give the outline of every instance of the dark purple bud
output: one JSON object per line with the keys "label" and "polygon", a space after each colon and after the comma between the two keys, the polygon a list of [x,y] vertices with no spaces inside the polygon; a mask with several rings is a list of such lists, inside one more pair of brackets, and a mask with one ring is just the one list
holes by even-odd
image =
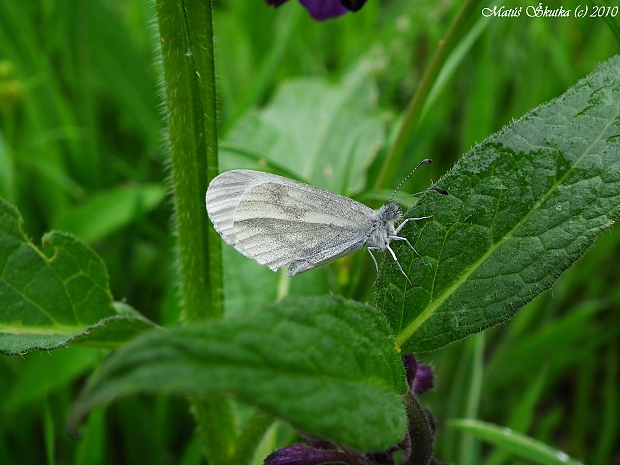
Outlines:
{"label": "dark purple bud", "polygon": [[402,359],[406,373],[407,382],[411,389],[417,372],[418,363],[414,355],[411,353],[402,357]]}
{"label": "dark purple bud", "polygon": [[431,366],[423,364],[419,364],[417,372],[412,386],[413,391],[416,395],[420,395],[434,388],[434,377]]}
{"label": "dark purple bud", "polygon": [[395,464],[393,455],[396,449],[392,450],[394,451],[390,450],[383,452],[378,452],[370,453],[366,456],[370,462],[374,465],[393,465]]}
{"label": "dark purple bud", "polygon": [[340,0],[342,5],[347,9],[350,11],[355,12],[362,8],[363,5],[365,4],[366,0]]}
{"label": "dark purple bud", "polygon": [[418,363],[413,354],[409,354],[402,357],[406,373],[407,381],[412,391],[416,395],[420,395],[434,388],[434,376],[432,372],[432,368],[428,365]]}
{"label": "dark purple bud", "polygon": [[287,1],[288,0],[265,0],[268,5],[274,7],[278,7]]}
{"label": "dark purple bud", "polygon": [[344,7],[340,0],[300,0],[300,2],[309,12],[314,19],[319,20],[323,20],[339,16],[350,10]]}
{"label": "dark purple bud", "polygon": [[264,465],[318,465],[326,463],[332,463],[355,464],[344,451],[334,450],[324,450],[316,449],[300,444],[296,444],[281,449],[269,455],[264,461]]}
{"label": "dark purple bud", "polygon": [[298,432],[308,446],[319,449],[336,449],[337,447],[335,444],[328,440],[317,436],[311,435],[302,431],[298,431]]}

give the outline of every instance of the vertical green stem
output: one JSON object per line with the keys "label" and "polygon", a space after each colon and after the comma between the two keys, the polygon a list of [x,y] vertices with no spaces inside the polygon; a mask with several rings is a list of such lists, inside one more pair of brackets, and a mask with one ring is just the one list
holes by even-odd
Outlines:
{"label": "vertical green stem", "polygon": [[211,2],[207,0],[156,0],[161,41],[170,150],[179,264],[180,269],[183,315],[186,322],[218,317],[222,316],[222,284],[220,238],[209,224],[204,201],[206,190],[211,179],[217,175],[217,136],[216,103]]}
{"label": "vertical green stem", "polygon": [[406,150],[415,133],[418,124],[422,115],[422,109],[436,79],[447,58],[456,45],[466,28],[470,19],[480,4],[482,0],[466,0],[443,40],[441,40],[429,67],[424,74],[414,95],[408,107],[396,140],[385,161],[374,188],[386,188],[390,186],[404,156]]}
{"label": "vertical green stem", "polygon": [[235,465],[247,465],[252,463],[252,459],[258,445],[275,421],[274,417],[266,413],[258,408],[248,420],[242,430],[237,441],[235,453],[231,463]]}
{"label": "vertical green stem", "polygon": [[[210,181],[218,173],[216,94],[213,47],[213,28],[211,0],[156,0],[157,16],[161,41],[165,87],[164,87],[171,158],[171,168],[174,198],[178,256],[180,272],[183,317],[186,322],[222,317],[223,312],[220,238],[210,225],[205,209],[205,193]],[[201,438],[204,454],[211,465],[227,464],[233,450],[236,431],[230,400],[224,396],[212,396],[204,399],[191,398],[190,402]]]}

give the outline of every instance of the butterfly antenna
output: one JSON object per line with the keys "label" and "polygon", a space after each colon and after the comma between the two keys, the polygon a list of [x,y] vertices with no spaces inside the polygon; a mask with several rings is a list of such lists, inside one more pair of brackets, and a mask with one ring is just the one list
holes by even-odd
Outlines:
{"label": "butterfly antenna", "polygon": [[424,159],[405,177],[397,187],[389,200],[388,204],[389,203],[393,200],[396,194],[400,188],[407,180],[420,166],[424,164],[428,164],[432,163],[432,159]]}
{"label": "butterfly antenna", "polygon": [[431,187],[423,191],[407,195],[401,198],[398,202],[400,202],[405,199],[409,197],[413,197],[422,194],[433,191],[443,195],[449,195],[449,194],[446,190],[439,188],[435,187]]}

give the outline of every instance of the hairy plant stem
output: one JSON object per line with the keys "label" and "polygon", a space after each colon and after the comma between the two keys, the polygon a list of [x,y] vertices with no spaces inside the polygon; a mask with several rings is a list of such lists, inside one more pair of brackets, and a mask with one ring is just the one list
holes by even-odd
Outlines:
{"label": "hairy plant stem", "polygon": [[[171,174],[174,198],[177,244],[183,319],[187,323],[216,318],[223,316],[222,294],[221,239],[210,225],[205,209],[205,193],[210,181],[218,174],[216,95],[214,64],[212,11],[210,0],[156,0],[158,26],[160,34],[164,77],[164,89],[170,150]],[[234,420],[229,398],[215,395],[208,398],[191,398],[190,402],[200,434],[204,454],[211,465],[219,465],[227,462],[232,455],[235,433]]]}
{"label": "hairy plant stem", "polygon": [[211,8],[210,2],[201,0],[157,0],[158,20],[161,39],[171,166],[175,211],[175,224],[180,272],[183,315],[185,322],[222,317],[221,239],[210,225],[205,210],[204,196],[210,180],[218,174],[216,105]]}

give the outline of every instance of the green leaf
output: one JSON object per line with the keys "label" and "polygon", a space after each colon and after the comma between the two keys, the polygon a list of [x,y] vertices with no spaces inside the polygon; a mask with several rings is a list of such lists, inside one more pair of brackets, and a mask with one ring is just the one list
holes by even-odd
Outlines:
{"label": "green leaf", "polygon": [[122,396],[143,392],[172,393],[186,395],[204,395],[216,392],[231,393],[244,402],[257,405],[267,412],[283,418],[306,432],[329,438],[345,445],[364,450],[383,450],[401,440],[405,434],[406,422],[404,407],[398,396],[407,390],[402,363],[394,348],[388,325],[374,308],[336,297],[290,299],[261,309],[243,317],[212,321],[166,330],[152,331],[140,336],[110,357],[93,377],[75,405],[70,420],[70,426],[74,426],[92,408]]}
{"label": "green leaf", "polygon": [[580,461],[570,458],[567,454],[560,450],[554,449],[534,439],[505,427],[501,427],[481,421],[468,419],[450,421],[449,425],[464,430],[473,434],[481,439],[507,451],[512,452],[515,456],[543,465],[582,465]]}
{"label": "green leaf", "polygon": [[53,224],[54,228],[74,234],[87,243],[95,243],[147,213],[161,203],[165,196],[167,190],[163,185],[154,183],[143,185],[132,185],[120,187],[96,194],[81,205],[63,211]]}
{"label": "green leaf", "polygon": [[399,344],[405,352],[432,350],[506,320],[533,298],[550,287],[557,277],[588,249],[597,235],[614,223],[620,204],[620,130],[618,118],[620,114],[620,57],[614,57],[560,97],[537,108],[472,149],[436,184],[451,194],[445,197],[429,192],[406,216],[436,215],[432,220],[410,222],[402,232],[421,255],[417,257],[405,246],[396,243],[395,251],[414,285],[410,289],[391,260],[385,260],[374,302],[388,317]]}
{"label": "green leaf", "polygon": [[365,171],[385,141],[385,122],[377,110],[377,90],[365,66],[358,66],[337,85],[328,85],[323,79],[309,78],[290,81],[279,88],[271,103],[263,109],[249,111],[231,130],[222,146],[222,165],[224,169],[244,167],[256,169],[269,163],[271,171],[284,175],[291,173],[301,180],[336,193],[348,195],[361,191],[366,183]]}
{"label": "green leaf", "polygon": [[92,344],[115,346],[120,342],[153,325],[138,315],[127,316],[127,309],[122,316],[113,306],[108,284],[108,275],[105,265],[92,249],[72,235],[59,232],[49,232],[43,238],[43,244],[53,248],[53,255],[49,258],[25,237],[21,228],[22,219],[14,206],[0,198],[0,353],[8,355],[20,354],[33,349],[47,350],[61,347],[78,337]]}

